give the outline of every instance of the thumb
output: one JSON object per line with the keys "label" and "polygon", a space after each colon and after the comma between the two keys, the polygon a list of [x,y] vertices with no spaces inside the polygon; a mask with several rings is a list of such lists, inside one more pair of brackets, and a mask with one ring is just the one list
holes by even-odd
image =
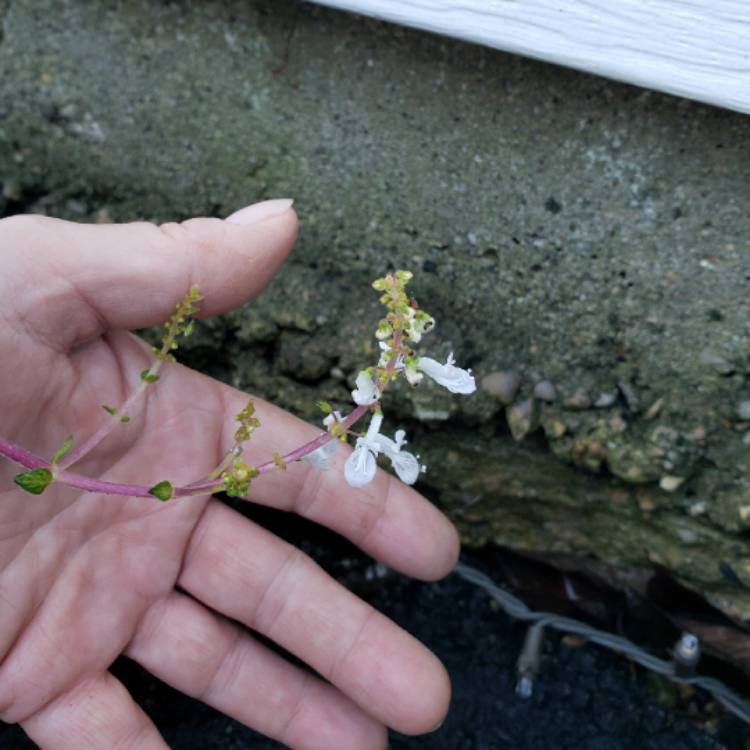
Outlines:
{"label": "thumb", "polygon": [[258,294],[267,285],[288,254],[296,238],[298,226],[291,200],[279,199],[248,206],[226,219],[198,218],[159,226],[144,222],[115,225],[79,224],[41,216],[16,216],[0,221],[0,291],[13,312],[21,317],[27,329],[64,350],[111,329],[133,329],[160,324],[168,318],[192,285],[198,285],[206,300],[201,306],[201,316],[217,315],[239,306]]}

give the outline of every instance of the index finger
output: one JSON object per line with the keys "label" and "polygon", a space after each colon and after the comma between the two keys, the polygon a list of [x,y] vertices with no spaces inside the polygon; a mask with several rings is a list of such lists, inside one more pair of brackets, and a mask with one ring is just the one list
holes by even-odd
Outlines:
{"label": "index finger", "polygon": [[100,225],[80,224],[42,216],[20,215],[0,220],[4,266],[0,281],[0,290],[23,318],[26,329],[65,351],[77,344],[110,330],[125,330],[163,324],[192,285],[197,285],[205,298],[199,317],[224,313],[250,300],[266,286],[290,251],[297,234],[297,219],[289,201],[283,199],[253,205],[226,219],[200,218],[158,226],[145,222]]}

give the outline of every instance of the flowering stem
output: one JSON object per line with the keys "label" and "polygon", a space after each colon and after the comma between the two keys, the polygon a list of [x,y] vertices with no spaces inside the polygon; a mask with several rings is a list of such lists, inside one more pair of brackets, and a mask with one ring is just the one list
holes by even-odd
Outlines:
{"label": "flowering stem", "polygon": [[[282,456],[281,459],[285,464],[300,460],[313,451],[332,440],[339,439],[329,432],[325,432],[314,439]],[[214,478],[210,478],[194,482],[184,487],[175,489],[175,495],[196,494],[202,492],[215,490],[221,485],[223,480]],[[369,406],[358,406],[340,422],[341,428],[344,432],[351,427],[369,410]],[[278,468],[276,461],[270,460],[255,467],[260,475]]]}
{"label": "flowering stem", "polygon": [[[47,468],[53,473],[55,481],[77,489],[104,494],[154,498],[148,485],[116,483],[90,478],[67,470],[35,455],[21,446],[0,436],[0,455],[5,457],[29,470],[40,468]],[[174,487],[173,497],[181,497],[218,491],[222,488],[223,480],[219,478],[202,480],[180,487]],[[287,463],[299,460],[322,445],[335,438],[331,433],[325,433],[282,456],[282,460]],[[342,428],[346,431],[354,424],[370,409],[366,406],[358,406],[341,422]],[[257,467],[258,473],[264,474],[278,467],[274,460],[270,460]]]}
{"label": "flowering stem", "polygon": [[87,455],[102,442],[117,425],[130,421],[130,412],[141,395],[149,385],[156,383],[159,379],[159,373],[164,361],[175,361],[171,351],[177,348],[177,338],[181,335],[188,336],[192,329],[193,321],[191,317],[199,311],[198,304],[203,298],[195,284],[177,305],[174,313],[165,324],[165,331],[160,349],[151,347],[157,357],[149,368],[141,373],[141,381],[135,390],[118,409],[107,406],[102,407],[109,413],[111,418],[88,439],[61,458],[57,465],[58,471],[63,471]]}

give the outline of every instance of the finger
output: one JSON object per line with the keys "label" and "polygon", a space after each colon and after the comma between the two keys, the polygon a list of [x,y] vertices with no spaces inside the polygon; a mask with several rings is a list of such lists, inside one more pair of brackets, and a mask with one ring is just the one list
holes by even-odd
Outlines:
{"label": "finger", "polygon": [[[440,579],[451,571],[458,557],[460,545],[456,529],[441,512],[414,490],[383,470],[378,470],[375,479],[364,488],[354,489],[343,479],[343,465],[351,449],[341,448],[334,467],[324,472],[304,462],[290,463],[285,471],[275,471],[262,475],[251,484],[251,501],[298,513],[345,536],[371,555],[398,570],[424,580]],[[257,464],[270,459],[275,451],[283,454],[320,435],[321,430],[266,402],[257,399],[256,408],[261,424],[255,443],[251,442],[248,452],[252,463]],[[225,405],[222,444],[228,448],[232,443],[232,434],[236,426],[231,415],[238,413],[247,401],[247,396],[228,386],[216,384]]]}
{"label": "finger", "polygon": [[247,625],[301,658],[379,721],[406,734],[430,731],[446,714],[450,693],[449,679],[441,663],[418,641],[329,577],[310,558],[215,500],[211,500],[197,526],[187,550],[178,584],[207,606]]}
{"label": "finger", "polygon": [[174,593],[152,606],[140,624],[126,653],[157,677],[184,693],[198,699],[248,726],[297,750],[383,750],[387,741],[385,728],[330,685],[292,665],[260,644],[237,626],[219,618],[197,602],[182,594]]}
{"label": "finger", "polygon": [[133,750],[168,750],[168,747],[151,721],[132,699],[123,685],[109,673],[103,673],[80,683],[45,706],[35,714],[20,723],[32,740],[43,750]]}
{"label": "finger", "polygon": [[68,347],[112,329],[133,329],[164,323],[192,285],[198,285],[205,298],[200,315],[215,315],[239,306],[263,289],[286,257],[296,237],[297,220],[287,200],[257,204],[227,220],[200,218],[177,224],[156,225],[143,222],[115,225],[85,225],[39,216],[16,216],[0,221],[0,234],[3,257],[7,260],[0,282],[5,299],[21,314],[26,328],[45,341]]}

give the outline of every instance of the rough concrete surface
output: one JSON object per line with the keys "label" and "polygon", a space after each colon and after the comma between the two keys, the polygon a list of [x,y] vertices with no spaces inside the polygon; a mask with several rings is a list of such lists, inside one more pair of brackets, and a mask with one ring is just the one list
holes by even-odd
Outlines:
{"label": "rough concrete surface", "polygon": [[749,215],[746,206],[750,121],[745,117],[464,44],[290,1],[184,2],[12,2],[0,2],[0,170],[6,211],[31,210],[82,220],[176,219],[200,214],[223,215],[248,202],[270,197],[294,196],[302,224],[298,250],[271,290],[251,307],[199,328],[188,361],[312,418],[316,397],[345,405],[353,375],[377,355],[372,331],[379,312],[368,282],[390,267],[414,269],[413,293],[439,323],[423,349],[434,357],[452,352],[479,377],[515,371],[521,382],[509,406],[496,378],[474,399],[450,398],[436,389],[400,390],[386,401],[386,420],[407,427],[428,468],[423,487],[458,521],[467,542],[495,541],[520,548],[590,555],[633,571],[660,564],[741,622],[750,620],[750,442]]}

